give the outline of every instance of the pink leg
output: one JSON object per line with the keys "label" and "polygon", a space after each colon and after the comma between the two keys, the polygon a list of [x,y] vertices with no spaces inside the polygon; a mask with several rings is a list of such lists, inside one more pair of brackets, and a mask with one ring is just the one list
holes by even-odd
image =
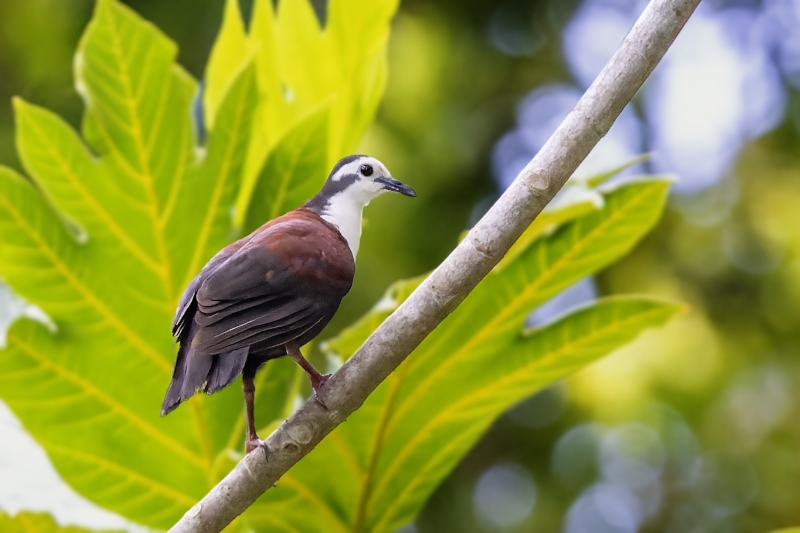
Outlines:
{"label": "pink leg", "polygon": [[311,382],[315,394],[319,389],[327,380],[331,376],[320,374],[304,357],[297,346],[292,344],[286,346],[288,355],[306,372]]}

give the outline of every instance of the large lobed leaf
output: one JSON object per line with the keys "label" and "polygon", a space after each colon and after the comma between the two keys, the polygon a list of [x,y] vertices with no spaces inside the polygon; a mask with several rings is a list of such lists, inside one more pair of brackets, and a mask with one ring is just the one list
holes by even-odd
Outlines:
{"label": "large lobed leaf", "polygon": [[[210,255],[226,243],[230,225],[227,214],[237,188],[250,130],[247,108],[256,101],[254,69],[243,69],[223,102],[224,113],[209,135],[207,149],[200,155],[193,144],[189,109],[196,83],[174,63],[175,46],[118,2],[101,0],[81,42],[76,61],[77,86],[88,105],[83,128],[87,146],[70,127],[50,112],[16,99],[17,144],[30,181],[5,168],[0,169],[0,274],[16,293],[43,309],[58,328],[54,336],[37,323],[22,321],[9,331],[8,348],[0,353],[4,371],[0,376],[0,393],[31,434],[42,444],[65,481],[95,502],[148,525],[167,525],[204,493],[210,483],[209,470],[220,447],[214,436],[229,433],[232,421],[215,413],[237,410],[238,398],[230,393],[213,404],[198,401],[172,418],[158,419],[159,400],[170,377],[174,350],[168,326],[181,289]],[[62,220],[68,220],[86,240],[81,244],[66,231]]]}
{"label": "large lobed leaf", "polygon": [[[551,234],[528,239],[528,246],[491,274],[473,292],[368,399],[363,406],[282,479],[277,490],[269,491],[247,515],[252,525],[267,529],[390,532],[414,519],[430,493],[464,455],[497,416],[521,399],[630,341],[645,328],[660,325],[679,310],[677,305],[641,298],[609,298],[575,312],[546,327],[522,335],[524,320],[531,310],[580,279],[595,272],[621,257],[652,227],[661,212],[669,183],[663,179],[633,182],[608,192],[594,210],[577,214],[572,203],[563,207],[568,213],[550,213],[550,221],[574,219]],[[419,282],[419,278],[396,285],[370,314],[328,344],[327,348],[347,358]]]}
{"label": "large lobed leaf", "polygon": [[[9,332],[7,349],[0,351],[0,394],[34,437],[41,443],[65,480],[84,496],[133,520],[156,528],[170,525],[226,472],[240,456],[243,428],[240,393],[234,386],[210,399],[198,397],[168,417],[159,419],[160,403],[171,375],[175,350],[169,327],[180,293],[209,257],[230,241],[233,230],[230,214],[245,174],[255,122],[252,111],[267,97],[259,90],[263,67],[247,56],[225,73],[229,81],[215,93],[214,119],[203,147],[196,144],[190,110],[198,84],[175,62],[176,46],[155,28],[116,0],[99,0],[75,58],[76,87],[87,105],[81,136],[51,112],[16,98],[17,144],[28,179],[8,168],[0,167],[0,277],[16,294],[45,311],[56,327],[54,335],[41,324],[26,320],[16,323]],[[269,159],[270,177],[263,194],[283,198],[272,210],[277,214],[296,206],[326,175],[315,170],[326,158],[308,147],[326,144],[327,113],[317,112],[298,122],[271,122],[279,131],[295,131],[280,140],[281,150]],[[289,360],[273,363],[258,375],[258,414],[264,421],[285,418],[297,386],[295,366]],[[294,169],[308,169],[308,184],[278,176]],[[306,64],[309,83],[315,82],[317,65]]]}

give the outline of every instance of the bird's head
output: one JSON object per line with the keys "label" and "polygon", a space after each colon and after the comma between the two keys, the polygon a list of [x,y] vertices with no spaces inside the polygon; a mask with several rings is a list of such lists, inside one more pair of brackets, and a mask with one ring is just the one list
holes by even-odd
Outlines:
{"label": "bird's head", "polygon": [[352,155],[342,159],[334,166],[321,191],[304,205],[338,228],[348,242],[355,258],[361,231],[361,211],[372,199],[386,192],[395,192],[415,198],[416,194],[412,188],[393,178],[385,166],[375,158],[364,155]]}
{"label": "bird's head", "polygon": [[393,178],[387,168],[377,159],[364,155],[353,155],[341,159],[333,168],[321,192],[327,196],[340,195],[355,204],[364,206],[372,199],[385,192],[396,192],[412,197],[416,196],[415,191],[410,187]]}

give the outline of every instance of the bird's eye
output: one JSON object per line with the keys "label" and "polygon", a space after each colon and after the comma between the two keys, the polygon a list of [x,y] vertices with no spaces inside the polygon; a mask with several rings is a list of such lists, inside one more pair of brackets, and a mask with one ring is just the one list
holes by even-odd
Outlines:
{"label": "bird's eye", "polygon": [[373,168],[371,165],[365,164],[360,167],[360,169],[361,173],[365,176],[371,176],[373,173]]}

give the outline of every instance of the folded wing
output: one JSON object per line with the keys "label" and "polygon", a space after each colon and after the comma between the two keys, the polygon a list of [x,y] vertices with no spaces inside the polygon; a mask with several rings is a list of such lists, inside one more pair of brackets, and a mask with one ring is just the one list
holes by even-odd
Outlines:
{"label": "folded wing", "polygon": [[250,357],[257,356],[260,361],[286,354],[285,346],[292,341],[302,345],[318,333],[328,322],[352,284],[354,263],[349,247],[335,228],[310,211],[299,209],[273,221],[250,236],[234,243],[215,256],[189,285],[177,309],[173,330],[180,344],[173,379],[164,402],[164,412],[169,412],[200,388],[210,393],[225,387],[237,377]]}

